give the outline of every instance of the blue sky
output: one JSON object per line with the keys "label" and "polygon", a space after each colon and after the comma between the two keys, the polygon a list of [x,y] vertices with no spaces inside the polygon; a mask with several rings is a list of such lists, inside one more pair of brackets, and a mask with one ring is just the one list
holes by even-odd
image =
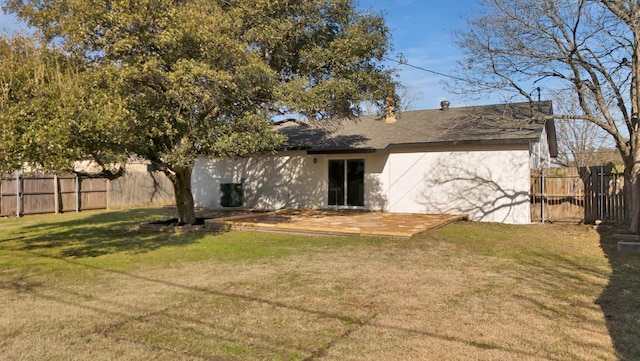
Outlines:
{"label": "blue sky", "polygon": [[[479,8],[479,0],[360,0],[361,8],[384,12],[385,19],[392,32],[394,51],[402,53],[409,64],[446,74],[456,74],[456,63],[461,57],[461,53],[453,42],[451,30],[464,28],[465,22],[461,16],[465,14],[473,14],[474,9]],[[438,108],[442,100],[449,100],[453,106],[459,106],[491,102],[491,100],[472,100],[447,93],[442,83],[447,78],[406,66],[399,66],[400,81],[405,86],[408,98],[414,99],[411,103],[411,109],[427,109]]]}
{"label": "blue sky", "polygon": [[0,12],[0,30],[12,31],[17,28],[20,28],[20,25],[15,17],[10,15],[5,14],[4,12]]}
{"label": "blue sky", "polygon": [[[472,13],[478,7],[479,0],[360,0],[360,8],[383,12],[388,25],[392,32],[392,39],[395,53],[402,53],[409,64],[446,74],[456,74],[456,61],[460,59],[461,54],[452,40],[451,30],[463,27],[464,22],[460,15]],[[450,100],[453,107],[473,104],[490,103],[492,100],[472,100],[446,93],[442,81],[446,80],[444,77],[406,66],[398,66],[400,81],[406,88],[405,95],[411,100],[411,109],[425,109],[438,108],[441,100]],[[0,13],[0,28],[11,30],[19,26],[14,17]],[[398,64],[388,63],[391,67]]]}

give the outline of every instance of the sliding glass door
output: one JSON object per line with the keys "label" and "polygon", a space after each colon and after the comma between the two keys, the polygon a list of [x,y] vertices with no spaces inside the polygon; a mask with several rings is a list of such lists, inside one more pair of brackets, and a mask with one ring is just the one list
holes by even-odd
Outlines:
{"label": "sliding glass door", "polygon": [[329,160],[328,167],[328,178],[329,183],[328,204],[339,206],[364,206],[364,159],[339,159],[337,160]]}

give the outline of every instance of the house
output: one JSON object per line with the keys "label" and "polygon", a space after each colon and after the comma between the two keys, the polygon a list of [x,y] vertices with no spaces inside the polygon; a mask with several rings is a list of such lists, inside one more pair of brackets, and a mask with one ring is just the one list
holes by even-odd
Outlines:
{"label": "house", "polygon": [[265,209],[298,208],[344,208],[406,213],[432,213],[467,214],[471,220],[523,224],[530,223],[530,168],[549,167],[550,158],[557,155],[554,120],[534,121],[530,115],[552,115],[552,102],[504,104],[453,108],[443,101],[441,109],[408,111],[391,120],[375,116],[363,116],[355,121],[315,123],[311,122],[285,121],[273,126],[289,137],[287,145],[273,154],[262,154],[240,159],[219,159],[201,158],[196,161],[192,179],[192,185],[196,206],[209,208],[238,207]]}

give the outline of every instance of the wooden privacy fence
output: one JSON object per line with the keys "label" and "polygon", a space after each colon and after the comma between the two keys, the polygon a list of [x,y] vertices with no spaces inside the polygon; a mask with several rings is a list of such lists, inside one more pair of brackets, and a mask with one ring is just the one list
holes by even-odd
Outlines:
{"label": "wooden privacy fence", "polygon": [[79,177],[75,175],[58,176],[54,175],[28,175],[19,174],[11,178],[0,179],[0,216],[10,216],[101,209],[172,204],[174,200],[172,186],[169,180],[163,175],[144,172],[130,172],[124,176],[112,181],[105,178],[87,177]]}
{"label": "wooden privacy fence", "polygon": [[2,180],[0,184],[0,215],[5,216],[76,211],[107,208],[107,178],[86,178],[73,175],[67,176],[45,175],[25,176],[19,175],[14,178]]}
{"label": "wooden privacy fence", "polygon": [[628,217],[625,204],[624,177],[622,168],[613,166],[601,166],[586,168],[566,168],[532,169],[530,194],[531,204],[531,221],[550,222],[592,222],[596,220],[604,220],[627,221]]}

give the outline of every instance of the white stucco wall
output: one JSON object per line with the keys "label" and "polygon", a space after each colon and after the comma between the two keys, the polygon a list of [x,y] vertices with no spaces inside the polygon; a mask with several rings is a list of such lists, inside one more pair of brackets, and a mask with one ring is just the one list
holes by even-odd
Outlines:
{"label": "white stucco wall", "polygon": [[324,204],[324,189],[326,189],[326,181],[324,177],[324,165],[319,161],[314,162],[315,157],[308,155],[304,152],[283,152],[276,155],[265,155],[239,159],[228,159],[222,160],[206,158],[200,158],[196,161],[192,178],[192,186],[196,207],[219,208],[221,195],[220,184],[225,183],[243,183],[244,197],[244,206],[249,208],[270,209],[293,208],[317,208]]}
{"label": "white stucco wall", "polygon": [[549,149],[549,145],[547,135],[546,128],[544,128],[538,142],[534,142],[530,144],[529,148],[530,154],[530,168],[549,168],[551,165],[551,158]]}
{"label": "white stucco wall", "polygon": [[302,208],[326,208],[328,195],[328,159],[365,159],[365,208],[372,210],[387,210],[388,202],[386,190],[382,190],[383,184],[380,176],[386,165],[386,154],[313,155],[301,152],[282,152],[272,155],[266,155],[249,158],[221,160],[201,157],[196,161],[192,177],[192,189],[197,207],[220,208],[220,183],[242,183],[244,192],[244,207],[260,209]]}
{"label": "white stucco wall", "polygon": [[530,223],[529,192],[529,174],[530,150],[524,145],[519,149],[500,147],[473,149],[438,149],[429,152],[419,149],[361,154],[337,155],[309,155],[304,152],[284,152],[273,155],[231,160],[198,159],[194,168],[192,184],[196,207],[220,208],[220,183],[244,183],[244,207],[263,209],[302,208],[327,208],[328,159],[365,159],[365,209],[404,213],[435,213],[468,214],[472,220],[511,223]]}
{"label": "white stucco wall", "polygon": [[389,155],[386,173],[389,177],[389,211],[404,213],[433,213],[468,214],[471,220],[523,224],[530,223],[529,192],[529,151],[526,146],[521,149],[507,149],[497,147],[493,149],[445,151],[393,153]]}

